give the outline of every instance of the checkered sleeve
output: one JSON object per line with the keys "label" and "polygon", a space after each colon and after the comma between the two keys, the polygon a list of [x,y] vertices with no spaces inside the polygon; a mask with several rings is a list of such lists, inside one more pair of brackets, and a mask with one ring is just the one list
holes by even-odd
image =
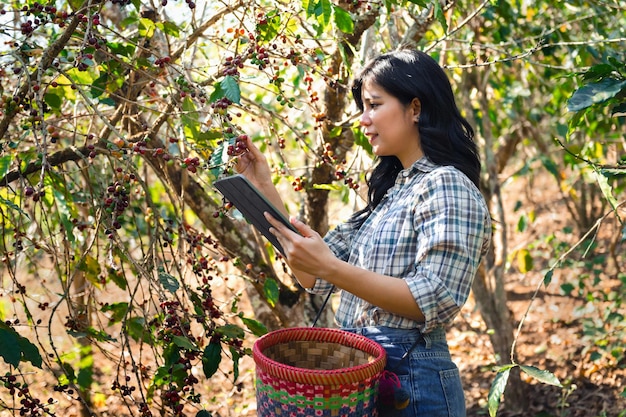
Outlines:
{"label": "checkered sleeve", "polygon": [[487,208],[480,193],[466,177],[457,171],[449,169],[438,169],[433,171],[425,182],[414,207],[414,229],[418,235],[414,275],[405,278],[410,290],[425,317],[422,331],[427,332],[438,326],[451,322],[458,313],[468,297],[484,248],[485,235],[488,229],[484,226],[490,221]]}

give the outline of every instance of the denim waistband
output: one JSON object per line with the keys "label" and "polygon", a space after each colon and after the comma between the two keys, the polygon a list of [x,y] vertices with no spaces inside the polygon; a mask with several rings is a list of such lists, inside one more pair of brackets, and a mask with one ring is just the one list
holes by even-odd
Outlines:
{"label": "denim waistband", "polygon": [[446,342],[446,333],[443,327],[436,328],[429,332],[424,334],[418,329],[403,329],[379,326],[370,326],[372,327],[350,328],[342,328],[342,330],[362,335],[377,342],[400,343],[413,343],[421,339],[427,349],[430,349],[432,342]]}

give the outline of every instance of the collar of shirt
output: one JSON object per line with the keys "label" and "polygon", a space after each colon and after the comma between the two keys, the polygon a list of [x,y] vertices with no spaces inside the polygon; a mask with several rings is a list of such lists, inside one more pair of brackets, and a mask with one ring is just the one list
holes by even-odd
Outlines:
{"label": "collar of shirt", "polygon": [[417,174],[431,172],[438,166],[432,162],[428,157],[424,156],[416,161],[409,167],[400,171],[397,175],[394,186],[389,189],[385,195],[385,199],[389,199],[391,200],[398,190],[413,179]]}

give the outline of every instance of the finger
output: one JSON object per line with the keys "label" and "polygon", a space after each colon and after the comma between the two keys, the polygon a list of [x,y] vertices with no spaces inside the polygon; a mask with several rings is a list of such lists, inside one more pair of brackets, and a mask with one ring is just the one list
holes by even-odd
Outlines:
{"label": "finger", "polygon": [[247,150],[253,157],[255,159],[261,160],[265,158],[263,154],[260,150],[253,142],[251,137],[250,136],[246,136],[245,141],[245,145]]}
{"label": "finger", "polygon": [[284,224],[275,218],[268,212],[264,212],[263,214],[270,224],[276,229],[277,233],[284,234],[289,231],[290,231]]}
{"label": "finger", "polygon": [[314,235],[315,233],[316,232],[305,223],[300,220],[296,217],[292,215],[289,220],[292,225],[297,229],[300,234],[301,235],[305,237],[310,237]]}
{"label": "finger", "polygon": [[276,239],[283,249],[283,251],[284,251],[286,247],[286,243],[284,238],[282,234],[275,228],[274,227],[270,227],[268,230]]}

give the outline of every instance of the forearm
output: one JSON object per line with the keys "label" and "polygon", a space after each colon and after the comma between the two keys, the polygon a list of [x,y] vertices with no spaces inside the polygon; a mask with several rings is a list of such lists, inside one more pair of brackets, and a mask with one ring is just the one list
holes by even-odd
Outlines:
{"label": "forearm", "polygon": [[368,302],[394,314],[400,315],[420,322],[424,322],[424,316],[408,287],[407,283],[402,279],[378,274],[352,265],[343,261],[338,260],[330,265],[321,278],[335,285],[343,290],[347,291]]}
{"label": "forearm", "polygon": [[295,218],[291,219],[292,224],[298,229],[299,234],[292,231],[269,215],[268,220],[273,225],[272,231],[280,240],[291,268],[303,287],[310,288],[315,284],[316,276],[329,283],[389,312],[420,322],[424,322],[424,317],[407,284],[403,279],[378,274],[352,265],[336,257],[318,234],[312,230],[306,225]]}
{"label": "forearm", "polygon": [[292,272],[295,276],[300,284],[303,288],[312,288],[315,284],[317,277],[314,275],[301,271],[296,270],[292,268],[291,270]]}

